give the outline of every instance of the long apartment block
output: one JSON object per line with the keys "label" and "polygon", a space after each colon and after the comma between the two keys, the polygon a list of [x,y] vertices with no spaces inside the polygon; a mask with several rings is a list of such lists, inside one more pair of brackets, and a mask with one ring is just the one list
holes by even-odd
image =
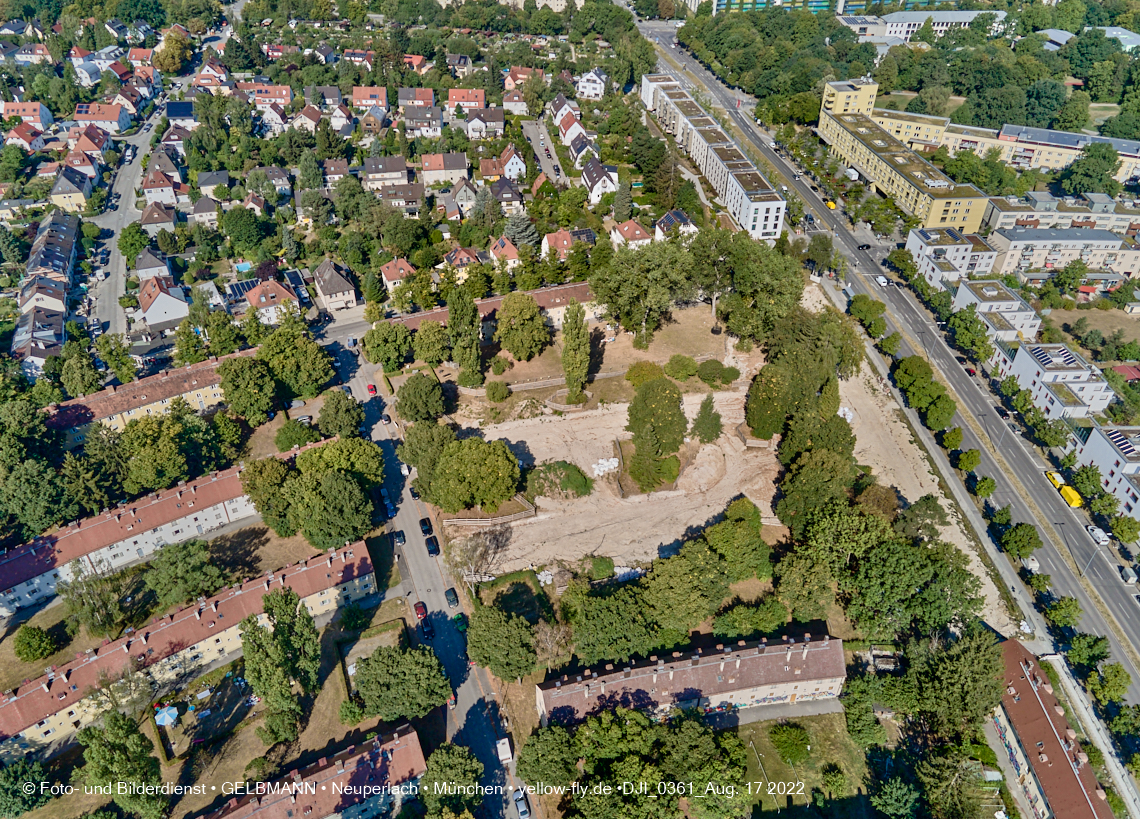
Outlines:
{"label": "long apartment block", "polygon": [[1102,413],[1115,396],[1115,392],[1098,369],[1063,344],[1034,344],[1008,345],[998,342],[991,362],[1000,380],[1013,375],[1021,388],[1029,391],[1034,404],[1048,419],[1071,418],[1087,418]]}
{"label": "long apartment block", "polygon": [[258,350],[254,348],[219,357],[211,357],[201,362],[171,370],[164,369],[160,373],[123,385],[109,386],[95,393],[47,407],[48,426],[64,433],[67,448],[82,445],[94,424],[101,424],[115,431],[122,431],[129,421],[151,415],[164,415],[175,398],[182,398],[196,411],[204,411],[220,404],[224,399],[218,367],[230,359],[253,357]]}
{"label": "long apartment block", "polygon": [[1140,519],[1140,427],[1130,427],[1094,424],[1087,432],[1079,429],[1074,451],[1079,465],[1084,466],[1092,465],[1099,469],[1104,490],[1111,493],[1119,500],[1121,512]]}
{"label": "long apartment block", "polygon": [[426,769],[425,757],[416,731],[406,724],[389,735],[378,737],[362,746],[352,746],[333,756],[322,758],[303,769],[293,771],[274,781],[266,783],[257,793],[233,797],[213,813],[205,815],[210,819],[321,819],[329,817],[340,819],[377,819],[402,814],[401,805],[418,795],[418,784]]}
{"label": "long apartment block", "polygon": [[983,221],[984,226],[990,230],[1024,228],[1078,228],[1108,230],[1133,239],[1140,234],[1140,204],[1130,199],[1117,200],[1105,194],[1091,192],[1072,197],[1056,197],[1047,192],[1032,191],[1023,196],[991,197]]}
{"label": "long apartment block", "polygon": [[754,238],[773,244],[783,230],[786,207],[785,200],[718,124],[669,74],[648,74],[642,77],[641,96],[644,106],[655,115],[662,128],[673,137],[710,183],[734,220]]}
{"label": "long apartment block", "polygon": [[818,134],[840,159],[905,212],[920,219],[923,228],[953,228],[963,234],[977,233],[989,199],[975,186],[955,182],[877,124],[870,116],[877,88],[876,84],[863,81],[829,82],[825,88],[819,119]]}
{"label": "long apartment block", "polygon": [[[58,581],[72,579],[75,568],[81,566],[84,571],[115,571],[149,558],[163,546],[199,537],[228,524],[244,521],[258,514],[242,487],[240,465],[137,499],[101,514],[73,522],[0,554],[0,616],[10,616],[18,610],[54,596]],[[287,458],[331,442],[336,438],[314,443],[277,456]]]}
{"label": "long apartment block", "polygon": [[1136,241],[1107,230],[1088,228],[1013,228],[996,230],[987,237],[988,242],[998,253],[992,269],[998,275],[1016,275],[1021,281],[1038,283],[1074,261],[1083,261],[1091,271],[1105,271],[1104,274],[1089,274],[1089,280],[1107,277],[1105,284],[1097,289],[1110,289],[1140,271],[1140,246]]}
{"label": "long apartment block", "polygon": [[372,595],[376,590],[374,571],[365,543],[360,541],[228,588],[217,595],[167,615],[102,646],[77,655],[71,663],[47,668],[43,676],[0,694],[0,760],[7,761],[32,753],[51,754],[69,745],[76,735],[112,706],[103,688],[131,674],[140,674],[154,693],[236,659],[242,652],[240,622],[253,614],[264,624],[263,597],[272,590],[292,589],[319,625],[324,625],[339,607]]}

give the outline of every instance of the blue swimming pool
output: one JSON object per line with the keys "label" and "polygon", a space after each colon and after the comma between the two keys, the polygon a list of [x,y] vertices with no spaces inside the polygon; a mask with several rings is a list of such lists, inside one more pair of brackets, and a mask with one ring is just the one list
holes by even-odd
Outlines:
{"label": "blue swimming pool", "polygon": [[252,268],[252,264],[248,262],[242,262],[235,265],[235,269],[240,273],[243,273],[248,271]]}

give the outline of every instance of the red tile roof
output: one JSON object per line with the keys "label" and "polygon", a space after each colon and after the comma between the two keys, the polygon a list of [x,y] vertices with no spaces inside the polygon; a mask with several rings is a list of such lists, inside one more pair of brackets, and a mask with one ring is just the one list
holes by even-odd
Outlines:
{"label": "red tile roof", "polygon": [[381,269],[381,273],[385,280],[393,282],[398,282],[409,276],[414,275],[417,271],[405,258],[397,258],[383,265]]}
{"label": "red tile roof", "polygon": [[[565,307],[572,298],[582,304],[594,301],[594,297],[587,282],[580,282],[528,291],[522,291],[534,297],[540,309],[551,309]],[[416,331],[423,321],[430,320],[446,324],[449,310],[445,307],[429,311],[412,314],[389,319],[389,323],[402,323],[410,330]],[[502,303],[504,297],[496,297],[475,301],[483,321],[493,317]]]}
{"label": "red tile roof", "polygon": [[1069,734],[1069,726],[1064,716],[1064,710],[1052,692],[1048,679],[1039,668],[1037,658],[1014,639],[1002,643],[1005,690],[1002,697],[1002,706],[1034,771],[1054,816],[1066,819],[1112,819],[1113,813],[1102,796],[1103,792],[1088,762],[1079,760],[1080,746]]}
{"label": "red tile roof", "polygon": [[351,746],[340,754],[322,758],[305,769],[295,771],[266,786],[264,794],[231,799],[216,812],[208,815],[208,819],[295,819],[362,814],[351,810],[353,806],[377,797],[385,786],[408,801],[416,793],[411,783],[422,775],[427,767],[417,733],[408,726],[403,726],[390,735],[363,746]]}
{"label": "red tile roof", "polygon": [[638,223],[631,219],[615,227],[621,237],[627,242],[648,240],[652,238],[650,234]]}
{"label": "red tile roof", "polygon": [[129,662],[136,668],[148,666],[239,623],[245,617],[262,611],[262,599],[269,590],[291,588],[302,598],[369,575],[373,570],[365,543],[360,541],[327,554],[318,555],[229,589],[198,604],[158,618],[148,625],[61,666],[5,695],[0,695],[0,740],[14,736],[43,719],[84,699],[92,688],[124,671]]}

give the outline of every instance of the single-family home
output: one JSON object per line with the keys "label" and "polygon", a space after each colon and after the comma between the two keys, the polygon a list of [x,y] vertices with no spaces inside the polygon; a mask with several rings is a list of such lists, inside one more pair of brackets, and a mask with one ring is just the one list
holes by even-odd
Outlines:
{"label": "single-family home", "polygon": [[137,68],[151,65],[153,61],[154,49],[134,47],[129,50],[126,58],[132,67]]}
{"label": "single-family home", "polygon": [[184,158],[186,154],[184,146],[184,140],[190,136],[190,131],[183,127],[175,125],[170,127],[167,132],[163,136],[160,144],[165,148],[172,150],[179,156]]}
{"label": "single-family home", "polygon": [[260,118],[262,124],[269,136],[275,136],[281,134],[288,128],[289,122],[289,118],[282,106],[275,104],[262,108]]}
{"label": "single-family home", "polygon": [[542,258],[546,259],[552,249],[557,253],[560,261],[565,261],[576,239],[571,232],[565,229],[560,229],[557,231],[544,235],[541,244],[541,254]]}
{"label": "single-family home", "polygon": [[391,294],[399,284],[405,279],[416,274],[416,269],[404,258],[397,258],[383,265],[380,272],[387,290]]}
{"label": "single-family home", "polygon": [[576,101],[567,99],[563,94],[559,93],[547,106],[547,110],[550,115],[552,122],[557,123],[561,122],[567,113],[572,113],[576,118],[581,119],[580,107]]}
{"label": "single-family home", "polygon": [[127,26],[119,20],[112,18],[105,22],[104,27],[117,41],[121,41],[127,38],[129,31]]}
{"label": "single-family home", "polygon": [[311,50],[312,54],[315,59],[322,64],[329,65],[335,64],[338,60],[338,56],[335,49],[327,44],[322,44]]}
{"label": "single-family home", "polygon": [[517,91],[507,91],[503,98],[503,108],[512,115],[521,116],[525,116],[529,114],[529,108],[527,103],[521,92]]}
{"label": "single-family home", "polygon": [[100,82],[102,74],[102,69],[93,62],[88,61],[75,65],[75,74],[76,80],[81,87],[88,88],[92,88]]}
{"label": "single-family home", "polygon": [[511,270],[519,265],[520,261],[518,248],[504,235],[494,242],[490,249],[490,254],[496,265],[500,264],[504,265],[507,270]]}
{"label": "single-family home", "polygon": [[411,107],[406,110],[404,117],[405,131],[408,138],[420,137],[431,138],[439,138],[442,133],[442,112],[440,108],[436,107],[425,108],[421,107]]}
{"label": "single-family home", "polygon": [[278,199],[292,194],[292,186],[290,178],[287,172],[283,169],[277,166],[264,166],[253,170],[263,172],[276,191]]}
{"label": "single-family home", "polygon": [[505,215],[510,216],[524,211],[524,200],[521,192],[513,180],[504,177],[490,184],[490,190],[492,195],[499,203]]}
{"label": "single-family home", "polygon": [[47,130],[54,122],[52,114],[42,102],[12,102],[2,102],[2,118],[5,120],[17,118],[30,123],[42,132]]}
{"label": "single-family home", "polygon": [[695,235],[698,231],[697,227],[692,222],[684,211],[675,208],[663,215],[656,223],[654,227],[654,239],[660,241],[672,235]]}
{"label": "single-family home", "polygon": [[139,223],[145,232],[154,239],[162,229],[173,233],[177,223],[177,210],[173,207],[156,201],[147,205],[140,218]]}
{"label": "single-family home", "polygon": [[329,115],[330,126],[333,131],[344,137],[350,136],[353,130],[356,120],[355,116],[350,108],[342,104],[334,108]]}
{"label": "single-family home", "polygon": [[607,74],[599,68],[594,68],[579,77],[576,81],[575,86],[577,98],[588,100],[601,100],[605,93],[609,78]]}
{"label": "single-family home", "polygon": [[403,58],[404,64],[410,68],[415,73],[422,76],[432,67],[433,63],[429,62],[423,55],[417,55],[405,54]]}
{"label": "single-family home", "polygon": [[306,105],[303,109],[294,116],[290,123],[290,127],[310,132],[315,134],[317,126],[319,123],[322,115],[321,111],[317,107],[310,105]]}
{"label": "single-family home", "polygon": [[455,78],[460,79],[470,75],[475,70],[473,62],[469,56],[462,54],[446,54],[446,65],[448,70]]}
{"label": "single-family home", "polygon": [[376,107],[386,112],[388,108],[387,88],[375,86],[366,87],[354,86],[352,90],[352,96],[351,101],[352,107],[359,109],[369,109]]}
{"label": "single-family home", "polygon": [[168,260],[161,252],[147,247],[135,258],[134,265],[135,274],[140,280],[161,276],[172,276],[172,271]]}
{"label": "single-family home", "polygon": [[503,135],[505,131],[505,113],[503,108],[481,108],[467,112],[467,119],[466,128],[469,139],[478,140],[488,138],[496,138]]}
{"label": "single-family home", "polygon": [[346,275],[346,271],[327,257],[314,271],[313,279],[318,299],[325,310],[329,312],[356,307],[357,301],[355,289]]}
{"label": "single-family home", "polygon": [[80,103],[76,108],[73,118],[80,126],[93,124],[112,134],[117,134],[127,130],[131,123],[130,115],[122,105],[95,103]]}
{"label": "single-family home", "polygon": [[238,82],[235,87],[246,94],[250,102],[259,110],[263,111],[273,105],[283,108],[291,104],[293,97],[292,90],[289,85],[276,85],[258,82]]}
{"label": "single-family home", "polygon": [[199,189],[204,196],[213,198],[215,189],[219,186],[229,188],[231,181],[228,171],[223,170],[219,171],[202,171],[198,173],[197,182]]}
{"label": "single-family home", "polygon": [[384,157],[369,157],[364,160],[362,176],[362,185],[366,190],[374,191],[386,186],[395,185],[404,185],[408,183],[408,168],[405,158],[401,155],[395,155]]}
{"label": "single-family home", "polygon": [[296,294],[290,286],[274,280],[270,280],[261,283],[246,292],[245,298],[250,309],[256,310],[261,321],[268,325],[276,325],[290,308],[286,305],[292,305],[294,309],[299,309],[299,303]]}
{"label": "single-family home", "polygon": [[592,157],[600,157],[600,153],[595,143],[588,139],[584,132],[574,137],[568,147],[570,155],[574,162],[576,168],[581,169],[588,160]]}
{"label": "single-family home", "polygon": [[590,205],[597,205],[606,193],[618,191],[618,172],[616,166],[604,165],[592,156],[584,165],[582,169],[582,184],[587,189]]}
{"label": "single-family home", "polygon": [[143,195],[148,204],[154,202],[159,202],[173,206],[177,206],[179,199],[178,186],[182,183],[176,183],[171,177],[159,170],[149,170],[143,182],[142,187]]}
{"label": "single-family home", "polygon": [[430,88],[398,88],[398,106],[401,112],[405,112],[408,108],[429,108],[434,106],[434,91]]}
{"label": "single-family home", "polygon": [[92,177],[64,165],[61,170],[49,194],[49,198],[52,203],[61,209],[70,212],[79,212],[85,210],[87,202],[92,192]]}
{"label": "single-family home", "polygon": [[371,50],[357,49],[345,49],[343,57],[346,61],[360,67],[365,72],[371,72],[376,60],[376,52]]}
{"label": "single-family home", "polygon": [[452,189],[452,195],[456,203],[461,209],[466,214],[474,204],[477,197],[477,190],[474,184],[469,180],[463,180]]}
{"label": "single-family home", "polygon": [[15,61],[18,66],[35,65],[52,62],[52,58],[47,46],[41,43],[34,43],[30,44],[26,44],[18,48],[15,55]]}
{"label": "single-family home", "polygon": [[363,134],[370,136],[378,136],[383,130],[387,120],[387,116],[384,110],[378,106],[374,106],[367,109],[360,119],[360,127]]}
{"label": "single-family home", "polygon": [[339,181],[350,174],[350,168],[347,159],[329,159],[318,162],[322,173],[322,186],[327,190],[331,191]]}
{"label": "single-family home", "polygon": [[342,103],[342,95],[338,86],[306,86],[304,90],[304,98],[307,105],[330,110]]}
{"label": "single-family home", "polygon": [[140,311],[143,319],[152,332],[163,333],[174,330],[189,314],[189,304],[184,289],[175,283],[172,277],[164,275],[157,275],[141,280],[138,297]]}
{"label": "single-family home", "polygon": [[202,196],[192,206],[189,216],[189,221],[195,224],[202,224],[212,228],[216,228],[218,224],[218,203],[214,200],[207,196]]}
{"label": "single-family home", "polygon": [[465,269],[470,266],[491,263],[490,253],[472,248],[459,247],[452,250],[446,254],[443,262],[437,268],[450,267],[457,271],[457,280],[460,284],[466,277]]}
{"label": "single-family home", "polygon": [[389,185],[378,188],[374,192],[377,198],[394,208],[402,210],[407,218],[413,218],[418,216],[421,205],[424,199],[424,186],[418,182],[409,184]]}
{"label": "single-family home", "polygon": [[27,378],[34,380],[42,375],[44,366],[48,358],[60,356],[65,338],[65,313],[35,307],[22,314],[17,321],[13,333],[10,350],[12,358],[19,362],[22,371]]}
{"label": "single-family home", "polygon": [[241,206],[248,210],[253,211],[257,216],[262,217],[267,216],[267,204],[264,198],[256,192],[250,191],[242,201]]}
{"label": "single-family home", "polygon": [[88,60],[92,52],[89,51],[79,46],[73,46],[68,52],[66,56],[73,66],[77,66]]}
{"label": "single-family home", "polygon": [[204,88],[210,90],[223,87],[230,81],[227,69],[216,59],[212,57],[207,57],[198,73],[195,77],[192,84],[196,88]]}
{"label": "single-family home", "polygon": [[9,131],[5,138],[5,145],[16,145],[27,153],[33,153],[44,149],[45,145],[42,133],[31,124],[22,120],[18,125]]}
{"label": "single-family home", "polygon": [[535,76],[545,80],[544,72],[540,69],[527,67],[512,66],[504,77],[504,89],[509,92],[517,90],[521,90],[526,81]]}
{"label": "single-family home", "polygon": [[631,219],[612,228],[610,232],[610,236],[613,246],[627,245],[632,248],[638,248],[653,242],[654,238],[648,231],[635,221]]}
{"label": "single-family home", "polygon": [[453,88],[448,90],[448,96],[445,108],[447,115],[453,117],[459,113],[466,114],[475,109],[481,109],[485,107],[485,91],[481,89],[473,89]]}
{"label": "single-family home", "polygon": [[96,180],[100,173],[101,169],[101,163],[97,160],[92,158],[90,155],[80,151],[70,151],[62,161],[61,165],[72,168]]}
{"label": "single-family home", "polygon": [[170,126],[178,126],[190,131],[194,130],[198,124],[194,110],[193,100],[187,101],[172,101],[167,103],[165,113]]}
{"label": "single-family home", "polygon": [[422,158],[421,180],[427,186],[446,183],[454,183],[467,178],[469,163],[465,153],[448,153],[446,154],[425,154]]}
{"label": "single-family home", "polygon": [[558,124],[559,139],[563,146],[569,147],[576,137],[588,138],[585,129],[579,120],[574,116],[572,112],[567,112]]}

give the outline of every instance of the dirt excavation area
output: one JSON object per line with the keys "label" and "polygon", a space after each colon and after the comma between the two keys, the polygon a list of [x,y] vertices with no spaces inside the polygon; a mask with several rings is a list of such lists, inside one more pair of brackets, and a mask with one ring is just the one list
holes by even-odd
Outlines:
{"label": "dirt excavation area", "polygon": [[[743,376],[726,390],[713,393],[715,406],[722,418],[724,433],[711,445],[685,444],[681,474],[674,488],[623,497],[614,472],[596,478],[593,492],[585,498],[562,499],[538,497],[536,516],[513,522],[489,571],[496,575],[525,568],[574,564],[586,556],[611,556],[618,565],[637,565],[671,553],[719,517],[731,500],[745,495],[758,506],[765,520],[765,538],[775,544],[786,532],[772,512],[781,467],[772,449],[745,445],[736,428],[743,423],[747,388],[764,361],[761,352],[735,353],[724,363],[739,367]],[[881,485],[896,487],[903,506],[934,493],[948,510],[952,510],[923,452],[914,440],[886,386],[866,363],[858,376],[841,383],[841,402],[856,434],[856,462],[871,467]],[[557,415],[546,409],[540,416],[478,426],[472,418],[469,432],[491,440],[504,440],[525,466],[561,460],[572,462],[593,478],[597,464],[617,457],[618,439],[627,438],[627,403],[611,403],[581,413]],[[957,516],[951,513],[951,523],[942,530],[942,538],[963,551],[982,586],[984,619],[1001,634],[1012,635],[1018,631]],[[704,391],[684,391],[683,407],[690,422],[696,417]],[[821,310],[826,299],[817,285],[806,289],[803,303],[811,310]],[[470,533],[462,527],[447,527],[452,538]]]}

